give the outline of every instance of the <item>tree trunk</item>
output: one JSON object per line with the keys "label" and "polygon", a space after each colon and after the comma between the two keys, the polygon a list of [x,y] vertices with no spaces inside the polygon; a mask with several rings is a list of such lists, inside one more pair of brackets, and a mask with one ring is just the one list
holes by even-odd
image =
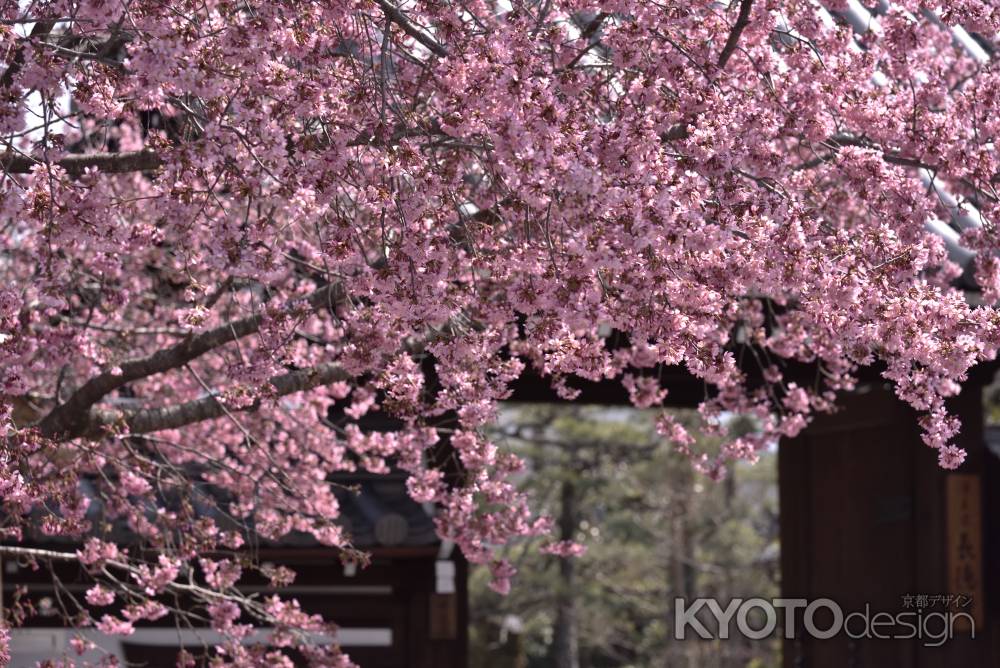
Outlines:
{"label": "tree trunk", "polygon": [[[576,578],[576,568],[575,559],[562,557],[559,561],[560,585],[557,594],[555,627],[551,651],[554,668],[579,668],[579,646],[577,609],[575,596]],[[573,540],[579,523],[577,505],[577,492],[573,482],[568,480],[562,483],[559,528],[560,540]]]}
{"label": "tree trunk", "polygon": [[[693,481],[689,469],[681,469],[671,478],[670,504],[668,514],[667,559],[669,603],[667,607],[667,627],[672,634],[674,628],[675,598],[685,599],[689,604],[695,595],[696,574],[692,561],[696,553],[693,531],[689,521],[690,504],[692,500]],[[703,643],[692,642],[688,643],[670,643],[664,658],[666,668],[684,665],[689,667],[702,665],[702,652],[705,647]],[[678,651],[679,656],[674,654],[672,650]],[[679,663],[683,656],[683,664]]]}

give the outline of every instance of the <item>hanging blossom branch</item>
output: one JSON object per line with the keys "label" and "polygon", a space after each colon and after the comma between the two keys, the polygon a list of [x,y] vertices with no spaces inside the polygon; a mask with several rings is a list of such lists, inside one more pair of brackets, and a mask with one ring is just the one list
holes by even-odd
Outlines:
{"label": "hanging blossom branch", "polygon": [[847,134],[837,134],[822,142],[822,147],[834,149],[832,152],[801,164],[796,169],[811,169],[832,159],[836,154],[836,149],[847,146],[863,147],[879,151],[885,163],[902,166],[925,169],[936,172],[939,168],[932,164],[927,163],[918,158],[904,155],[897,151],[882,148],[877,143],[863,137]]}
{"label": "hanging blossom branch", "polygon": [[[131,635],[135,621],[155,621],[172,614],[177,628],[202,626],[206,621],[213,621],[213,629],[221,634],[222,640],[215,645],[237,660],[250,660],[254,658],[245,647],[246,635],[235,622],[245,615],[282,638],[282,642],[297,647],[316,658],[323,656],[344,666],[338,647],[315,648],[311,636],[325,634],[331,637],[336,630],[317,617],[303,613],[296,604],[285,603],[274,595],[264,598],[243,591],[235,584],[242,569],[229,560],[201,559],[202,577],[209,582],[199,582],[193,569],[182,569],[178,560],[162,557],[153,561],[133,558],[101,540],[89,539],[81,550],[73,552],[0,545],[0,555],[35,563],[77,563],[87,571],[91,585],[82,597],[77,590],[68,588],[52,569],[53,582],[61,611],[68,625],[78,625],[81,618],[88,620],[91,608],[106,608],[99,620],[90,619],[90,624],[107,635]],[[97,648],[83,641],[71,643],[80,653]],[[277,585],[285,584],[280,573],[275,581],[274,575],[266,569],[260,569]]]}

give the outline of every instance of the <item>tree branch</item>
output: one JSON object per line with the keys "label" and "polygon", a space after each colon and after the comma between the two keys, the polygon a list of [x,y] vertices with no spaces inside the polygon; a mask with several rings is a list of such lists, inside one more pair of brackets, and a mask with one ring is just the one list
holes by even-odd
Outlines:
{"label": "tree branch", "polygon": [[[90,408],[108,394],[130,382],[178,368],[197,358],[213,349],[259,331],[262,317],[258,314],[238,320],[228,322],[145,357],[129,360],[119,365],[120,371],[116,373],[106,372],[92,378],[75,391],[65,402],[55,407],[37,426],[43,435],[50,438],[72,438],[85,430],[90,419]],[[347,294],[339,283],[333,283],[313,292],[305,298],[311,308],[317,310],[325,307],[344,303]]]}
{"label": "tree branch", "polygon": [[918,158],[906,156],[896,151],[886,150],[877,143],[865,138],[847,134],[837,134],[821,143],[832,149],[830,154],[813,159],[796,166],[793,170],[811,169],[832,159],[838,148],[845,146],[850,146],[882,151],[882,159],[889,164],[926,169],[932,171],[937,171],[939,167],[924,162]]}
{"label": "tree branch", "polygon": [[741,34],[748,25],[753,2],[753,0],[741,0],[740,10],[737,19],[719,56],[717,64],[720,70],[724,70],[729,59],[736,50]]}
{"label": "tree branch", "polygon": [[[164,164],[162,158],[152,151],[142,150],[129,152],[69,155],[54,162],[72,175],[78,175],[90,166],[108,173],[119,173],[155,170]],[[37,165],[45,165],[45,161],[25,155],[9,153],[0,154],[0,169],[9,173],[27,174]]]}
{"label": "tree branch", "polygon": [[689,138],[690,134],[690,126],[686,123],[680,123],[669,128],[667,131],[660,135],[660,140],[666,142]]}
{"label": "tree branch", "polygon": [[[14,54],[8,67],[0,78],[0,88],[8,88],[12,84],[14,79],[24,65],[26,42],[22,42]],[[55,25],[55,21],[40,21],[33,27],[30,37],[39,39],[43,38],[49,34]]]}
{"label": "tree branch", "polygon": [[[76,154],[65,156],[54,163],[67,171],[70,175],[77,176],[89,167],[94,167],[105,173],[124,173],[138,171],[149,171],[157,169],[166,163],[162,156],[150,150],[141,150],[129,152],[84,154]],[[348,147],[371,146],[384,146],[395,143],[402,139],[442,133],[433,127],[426,128],[418,127],[400,127],[395,130],[390,137],[381,139],[371,132],[363,132],[347,143]],[[13,174],[27,174],[37,165],[48,164],[45,160],[18,153],[5,152],[0,154],[0,170]]]}
{"label": "tree branch", "polygon": [[23,557],[31,559],[57,560],[64,561],[78,561],[79,557],[76,553],[55,551],[43,549],[4,545],[0,545],[0,556]]}
{"label": "tree branch", "polygon": [[572,60],[559,70],[567,70],[572,68],[594,47],[599,43],[599,40],[591,40],[595,33],[599,30],[605,19],[612,15],[606,12],[599,12],[583,29],[578,39],[587,41],[588,43]]}
{"label": "tree branch", "polygon": [[378,0],[379,5],[387,17],[398,25],[404,32],[412,37],[436,55],[440,57],[446,57],[450,54],[441,44],[414,25],[400,9],[385,0]]}
{"label": "tree branch", "polygon": [[[121,411],[102,410],[90,412],[85,429],[80,435],[91,438],[98,438],[104,434],[106,429],[118,425],[125,425],[131,434],[144,434],[169,429],[174,429],[195,423],[222,417],[228,412],[247,412],[259,409],[260,401],[241,407],[227,407],[216,396],[212,395],[177,405],[143,410],[131,414]],[[273,396],[282,397],[339,381],[351,379],[352,375],[337,364],[324,364],[312,368],[297,370],[272,377],[269,381],[274,390]]]}

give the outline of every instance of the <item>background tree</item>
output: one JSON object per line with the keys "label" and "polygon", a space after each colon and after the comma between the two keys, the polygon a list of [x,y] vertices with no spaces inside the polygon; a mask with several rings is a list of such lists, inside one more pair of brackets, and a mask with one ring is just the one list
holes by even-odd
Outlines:
{"label": "background tree", "polygon": [[[539,506],[558,519],[559,539],[578,542],[588,549],[581,557],[568,559],[539,553],[530,542],[509,547],[507,557],[519,570],[518,580],[507,597],[499,597],[488,588],[489,572],[479,571],[472,577],[472,664],[497,668],[512,668],[522,661],[528,666],[641,667],[645,668],[778,666],[779,642],[672,642],[674,598],[716,597],[725,602],[734,597],[777,596],[777,501],[775,455],[766,452],[757,466],[741,466],[721,485],[694,475],[687,458],[673,451],[656,433],[655,415],[647,411],[547,405],[505,407],[497,428],[500,441],[525,458],[528,467],[521,484]],[[736,419],[728,426],[734,432],[746,431],[750,426]],[[696,418],[688,412],[674,413],[685,424]]]}

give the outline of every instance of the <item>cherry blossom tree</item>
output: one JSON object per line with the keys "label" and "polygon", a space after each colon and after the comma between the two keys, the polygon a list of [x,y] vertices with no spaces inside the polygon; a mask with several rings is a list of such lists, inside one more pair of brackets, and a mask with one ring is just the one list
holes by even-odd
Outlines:
{"label": "cherry blossom tree", "polygon": [[[266,540],[298,530],[351,552],[328,476],[336,471],[404,469],[413,499],[438,505],[437,528],[474,562],[493,563],[496,589],[508,588],[512,566],[494,559],[495,548],[518,536],[549,531],[508,480],[520,462],[491,444],[483,430],[517,378],[532,372],[571,400],[577,379],[620,382],[637,407],[670,401],[657,371],[680,366],[707,386],[701,413],[706,432],[734,413],[753,417],[760,429],[708,454],[665,413],[659,430],[709,476],[802,429],[873,365],[921,415],[924,439],[948,469],[960,465],[965,454],[950,442],[960,426],[944,407],[972,366],[995,355],[1000,339],[999,193],[1000,73],[992,56],[1000,21],[996,0],[882,1],[873,15],[859,4],[802,0],[681,1],[303,0],[3,0],[0,4],[0,374],[2,553],[25,559],[80,561],[96,581],[71,621],[115,634],[167,613],[166,594],[183,594],[197,613],[232,640],[219,649],[231,665],[280,665],[282,648],[298,647],[317,666],[347,666],[348,658],[307,640],[322,624],[289,601],[241,598],[236,585],[244,568],[237,555],[249,531]],[[400,421],[395,433],[368,433],[353,422],[376,409]],[[33,534],[76,538],[80,551],[31,551]],[[255,625],[277,628],[267,651],[240,644]],[[106,528],[124,524],[136,540],[118,545]],[[439,457],[443,437],[460,465],[448,470]],[[350,419],[330,423],[331,405]],[[813,368],[814,382],[791,370]]]}

